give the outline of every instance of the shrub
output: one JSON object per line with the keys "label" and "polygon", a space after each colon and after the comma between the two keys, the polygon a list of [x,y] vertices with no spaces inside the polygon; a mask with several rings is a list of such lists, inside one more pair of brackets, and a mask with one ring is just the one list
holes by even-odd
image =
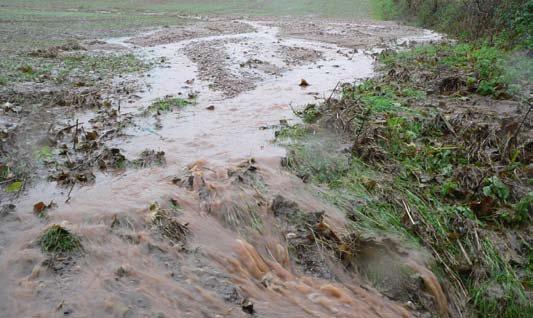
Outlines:
{"label": "shrub", "polygon": [[487,38],[491,41],[507,47],[519,47],[531,48],[532,41],[531,32],[533,28],[533,0],[466,0],[462,1],[452,0],[377,0],[378,16],[387,19],[403,18],[422,25],[466,39],[478,39]]}

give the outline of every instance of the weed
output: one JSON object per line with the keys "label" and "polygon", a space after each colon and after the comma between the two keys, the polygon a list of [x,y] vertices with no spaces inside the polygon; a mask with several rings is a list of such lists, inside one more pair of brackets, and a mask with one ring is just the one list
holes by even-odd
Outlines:
{"label": "weed", "polygon": [[4,164],[0,163],[0,181],[5,181],[10,175],[10,170],[9,166]]}
{"label": "weed", "polygon": [[512,214],[508,213],[501,216],[507,222],[513,224],[523,224],[527,222],[530,216],[533,212],[533,192],[530,192],[522,198],[513,206],[514,210]]}
{"label": "weed", "polygon": [[248,210],[250,215],[250,222],[251,222],[250,226],[259,233],[262,233],[264,229],[264,224],[261,217],[258,212],[257,212],[255,207],[251,206],[248,206]]}
{"label": "weed", "polygon": [[113,76],[117,74],[121,74],[137,72],[146,69],[148,65],[132,54],[117,54],[95,55],[76,54],[65,57],[59,65],[55,69],[58,74],[55,79],[56,81],[61,82],[68,80],[71,77],[76,77],[81,74],[92,73],[98,74],[100,76]]}
{"label": "weed", "polygon": [[292,126],[284,127],[279,130],[275,132],[277,140],[296,140],[302,138],[307,135],[307,129],[302,125],[294,125]]}
{"label": "weed", "polygon": [[442,184],[440,192],[443,197],[446,197],[452,195],[452,194],[460,189],[460,187],[458,183],[452,180],[448,180]]}
{"label": "weed", "polygon": [[487,263],[490,268],[490,273],[488,278],[479,283],[472,282],[473,287],[471,291],[473,296],[472,301],[475,305],[478,311],[477,313],[479,317],[499,317],[510,318],[529,317],[533,312],[533,307],[526,296],[521,282],[516,277],[513,270],[508,263],[502,259],[491,242],[486,239],[483,243],[483,249]]}
{"label": "weed", "polygon": [[486,184],[483,188],[483,193],[485,196],[489,196],[500,200],[504,202],[508,199],[510,195],[510,191],[508,187],[496,176],[493,176],[488,179],[487,178]]}
{"label": "weed", "polygon": [[82,77],[86,78],[86,74],[90,73],[95,75],[94,78],[103,77],[111,77],[120,74],[130,73],[145,70],[149,65],[141,60],[133,54],[103,54],[93,55],[78,53],[63,57],[47,58],[17,55],[4,59],[0,59],[0,69],[3,73],[1,77],[5,83],[12,82],[33,81],[46,79],[61,83],[69,81],[76,82]]}
{"label": "weed", "polygon": [[308,104],[305,109],[301,111],[296,111],[295,114],[300,117],[301,117],[304,123],[312,123],[316,122],[319,118],[321,114],[322,113],[318,110],[317,105],[313,104]]}
{"label": "weed", "polygon": [[0,182],[3,184],[9,184],[4,189],[4,191],[11,192],[18,192],[24,185],[22,181],[28,179],[31,169],[31,165],[30,160],[18,160],[8,154],[0,154]]}
{"label": "weed", "polygon": [[53,154],[51,148],[47,146],[43,146],[35,152],[35,157],[39,160],[43,161],[50,160],[53,158]]}
{"label": "weed", "polygon": [[349,167],[349,164],[347,156],[336,153],[323,144],[315,142],[310,142],[297,145],[289,145],[289,154],[286,165],[296,171],[298,175],[302,177],[309,176],[313,178],[316,182],[329,184],[333,186],[339,179],[342,174],[346,172]]}
{"label": "weed", "polygon": [[152,203],[150,206],[150,211],[152,223],[155,228],[166,238],[175,244],[185,242],[186,236],[189,232],[187,224],[183,224],[177,220],[176,215],[176,211],[161,208],[158,203]]}
{"label": "weed", "polygon": [[406,88],[402,88],[400,94],[401,96],[410,97],[411,97],[417,100],[421,100],[425,98],[426,96],[425,92],[424,92],[421,90],[416,89],[414,88],[408,87]]}
{"label": "weed", "polygon": [[[533,72],[533,67],[528,59],[513,58],[503,50],[485,43],[478,44],[460,43],[458,44],[444,44],[424,45],[414,49],[394,54],[384,54],[380,59],[386,66],[401,65],[412,65],[425,69],[448,69],[451,74],[459,75],[463,74],[464,81],[469,89],[485,96],[499,96],[503,94],[511,94],[517,91],[514,86],[522,81],[527,80],[527,76]],[[420,99],[424,97],[423,92],[410,91],[410,88],[406,88],[405,96],[410,96]]]}
{"label": "weed", "polygon": [[55,254],[60,253],[68,253],[76,251],[82,248],[80,239],[69,231],[59,225],[56,224],[49,227],[41,236],[39,240],[39,243],[43,252]]}
{"label": "weed", "polygon": [[[376,169],[375,165],[368,165],[354,157],[349,164],[338,165],[334,160],[338,156],[326,151],[319,151],[315,145],[322,142],[312,143],[308,141],[303,144],[301,139],[297,144],[289,145],[288,165],[297,175],[310,174],[309,180],[330,186],[320,192],[322,197],[345,211],[349,219],[353,221],[349,225],[350,230],[371,235],[392,233],[404,239],[405,243],[419,249],[421,245],[432,245],[435,250],[448,258],[446,262],[452,263],[464,257],[459,247],[448,238],[457,231],[455,223],[458,218],[482,225],[470,208],[464,206],[444,203],[440,198],[451,194],[459,188],[458,184],[452,181],[443,182],[441,192],[433,193],[431,189],[419,190],[413,184],[411,180],[398,177],[391,180]],[[490,241],[486,240],[485,254],[481,256],[482,262],[488,264],[490,280],[497,284],[503,284],[506,295],[505,305],[499,300],[493,300],[488,292],[489,285],[472,281],[469,285],[473,296],[473,302],[482,317],[517,317],[528,310],[520,283],[514,278],[513,270],[504,262],[493,248]],[[533,196],[528,195],[515,205],[517,220],[527,217]],[[500,180],[492,177],[488,185],[498,198],[507,197]],[[429,227],[419,232],[411,232],[408,225],[411,221]],[[463,238],[459,241],[467,250],[476,244],[468,238]],[[380,277],[368,272],[369,279],[380,285]],[[424,231],[432,234],[432,238],[425,237]],[[411,215],[407,218],[406,209],[410,210]]]}
{"label": "weed", "polygon": [[21,66],[18,69],[20,72],[28,74],[32,74],[35,73],[34,69],[31,65],[25,64]]}

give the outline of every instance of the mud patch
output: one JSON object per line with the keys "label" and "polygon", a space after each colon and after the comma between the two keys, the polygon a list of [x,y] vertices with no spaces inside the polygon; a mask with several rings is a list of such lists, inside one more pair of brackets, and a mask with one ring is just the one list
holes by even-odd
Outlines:
{"label": "mud patch", "polygon": [[321,52],[313,49],[300,47],[296,47],[282,46],[279,51],[282,57],[284,62],[288,65],[299,65],[311,63],[315,62],[323,57]]}
{"label": "mud patch", "polygon": [[[393,22],[380,22],[379,24],[368,21],[356,23],[352,21],[332,20],[315,20],[297,21],[291,20],[272,22],[269,24],[280,28],[280,35],[283,37],[292,37],[331,43],[347,48],[366,49],[380,47],[385,47],[401,43],[406,43],[410,42],[414,44],[417,40],[409,40],[410,36],[420,37],[420,29],[415,28],[403,25],[399,25]],[[427,31],[427,39],[419,38],[424,41],[431,40],[431,32]],[[438,40],[438,37],[433,38]]]}
{"label": "mud patch", "polygon": [[210,89],[222,91],[227,97],[234,97],[242,92],[254,89],[256,85],[255,81],[259,79],[254,76],[247,75],[232,72],[229,62],[230,58],[225,51],[226,44],[239,42],[239,40],[215,40],[211,41],[203,41],[191,44],[184,48],[185,53],[189,59],[198,65],[199,76],[202,80],[210,82]]}
{"label": "mud patch", "polygon": [[174,28],[165,28],[162,30],[155,31],[143,36],[135,37],[128,40],[127,42],[135,45],[148,47],[152,46],[168,44],[191,39],[212,36],[247,33],[253,32],[255,29],[248,24],[235,20],[224,21],[224,20],[219,21],[215,20],[205,21],[196,21],[190,25],[184,27]]}

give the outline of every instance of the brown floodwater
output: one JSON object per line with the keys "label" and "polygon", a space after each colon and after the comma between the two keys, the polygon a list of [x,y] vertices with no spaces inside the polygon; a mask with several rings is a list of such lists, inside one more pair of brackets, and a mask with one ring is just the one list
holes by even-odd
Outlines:
{"label": "brown floodwater", "polygon": [[[401,304],[389,300],[361,281],[355,273],[345,275],[343,281],[307,275],[296,269],[289,255],[285,234],[269,211],[269,204],[275,195],[281,194],[307,212],[325,211],[328,224],[339,231],[343,229],[344,217],[341,211],[317,198],[316,189],[280,168],[280,159],[286,151],[273,142],[275,126],[281,121],[298,122],[292,110],[327,98],[339,82],[356,82],[373,75],[373,49],[356,51],[329,43],[280,36],[278,28],[264,23],[247,21],[256,32],[196,38],[152,47],[136,47],[128,42],[128,38],[110,39],[109,43],[125,46],[146,60],[165,58],[166,62],[143,75],[136,98],[121,101],[121,113],[139,113],[155,100],[169,95],[178,96],[196,95],[195,103],[179,111],[163,114],[158,126],[151,117],[137,116],[134,125],[126,130],[126,136],[115,139],[108,145],[119,147],[129,158],[148,148],[165,151],[166,166],[127,170],[119,174],[98,174],[95,184],[73,188],[69,202],[65,203],[68,191],[49,183],[37,184],[17,200],[15,211],[3,217],[0,229],[0,317],[247,317],[240,304],[248,298],[258,317],[411,317],[409,311]],[[55,260],[51,267],[36,242],[43,230],[52,223],[61,224],[81,237],[84,250],[81,255]],[[154,202],[166,207],[171,198],[179,208],[179,222],[187,223],[190,231],[185,244],[170,244],[153,233],[150,205]],[[253,157],[264,189],[235,183],[234,168]],[[432,273],[414,261],[412,267],[420,273],[432,294],[445,306],[442,291]],[[44,221],[33,214],[33,203],[53,201],[58,204]],[[435,39],[437,35],[420,30],[419,34],[398,37],[398,41]],[[211,60],[203,64],[191,60],[191,49],[204,49]],[[225,76],[232,79],[231,95],[215,85]],[[247,212],[251,206],[260,220],[261,230],[253,231],[256,223]],[[175,185],[176,176],[192,182],[187,186]],[[80,114],[81,122],[88,120],[92,114]],[[332,270],[342,272],[341,265],[331,264]],[[304,79],[311,85],[301,88],[300,79]],[[245,63],[256,60],[253,67]]]}

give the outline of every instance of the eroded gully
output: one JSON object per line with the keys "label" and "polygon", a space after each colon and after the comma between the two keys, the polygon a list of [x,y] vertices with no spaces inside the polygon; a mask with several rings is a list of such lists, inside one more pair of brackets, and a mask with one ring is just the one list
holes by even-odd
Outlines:
{"label": "eroded gully", "polygon": [[[137,113],[154,101],[167,95],[178,96],[197,95],[195,103],[179,111],[162,115],[156,129],[153,118],[139,117],[124,137],[113,140],[110,145],[118,147],[128,155],[135,155],[147,148],[162,150],[166,155],[166,165],[97,176],[96,184],[73,189],[69,202],[64,204],[65,191],[46,184],[38,184],[17,202],[17,211],[1,228],[3,241],[0,265],[2,291],[0,309],[7,316],[32,317],[67,316],[80,317],[245,317],[250,314],[243,307],[248,300],[259,317],[410,317],[408,310],[363,284],[356,275],[343,274],[341,266],[329,264],[336,277],[305,274],[295,266],[287,250],[287,230],[273,217],[270,206],[272,199],[279,194],[294,202],[305,212],[324,211],[329,225],[342,231],[344,219],[343,213],[315,196],[316,190],[283,170],[279,163],[285,149],[273,143],[274,127],[282,121],[296,122],[292,109],[328,97],[338,82],[356,82],[373,74],[372,51],[356,51],[327,43],[278,36],[278,29],[258,22],[247,22],[256,30],[249,33],[200,38],[146,48],[133,48],[126,38],[108,41],[125,46],[147,59],[165,57],[167,63],[148,72],[141,80],[143,89],[134,100],[121,101],[121,113]],[[52,271],[36,242],[42,230],[52,223],[60,223],[83,239],[83,255],[63,259]],[[162,240],[153,225],[153,201],[165,208],[170,200],[177,206],[177,219],[190,228],[185,244]],[[34,202],[53,201],[60,203],[45,222],[31,213]],[[204,49],[214,57],[211,65],[191,60],[192,51]],[[222,75],[232,80],[230,86],[219,83],[222,89],[213,89]],[[421,31],[417,38],[428,39],[428,33]],[[304,87],[298,85],[303,78],[311,85]],[[291,57],[293,51],[312,52]]]}

